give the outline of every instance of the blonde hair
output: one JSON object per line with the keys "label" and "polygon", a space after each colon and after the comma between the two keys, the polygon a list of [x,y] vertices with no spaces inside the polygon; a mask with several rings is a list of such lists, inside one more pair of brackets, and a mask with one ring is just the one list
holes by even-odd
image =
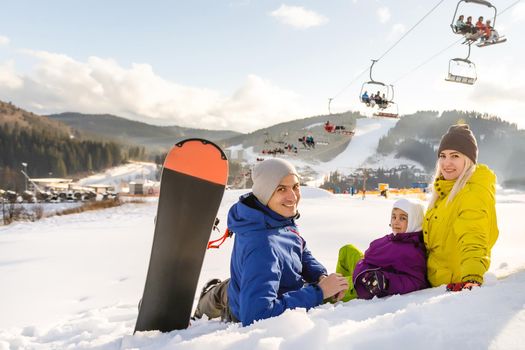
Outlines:
{"label": "blonde hair", "polygon": [[[455,181],[454,185],[449,195],[448,196],[446,204],[450,204],[458,193],[462,190],[474,172],[476,168],[476,164],[469,158],[460,152],[457,152],[463,156],[465,163],[464,168],[462,172]],[[439,196],[434,186],[433,186],[428,208],[432,208],[437,200]],[[435,169],[435,173],[433,178],[434,182],[439,179],[443,176],[440,169],[439,162],[439,158],[438,158]]]}

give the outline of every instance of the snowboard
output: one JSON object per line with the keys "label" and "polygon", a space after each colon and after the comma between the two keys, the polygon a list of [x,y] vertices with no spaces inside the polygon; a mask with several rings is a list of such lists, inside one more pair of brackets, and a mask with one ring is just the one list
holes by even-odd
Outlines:
{"label": "snowboard", "polygon": [[164,332],[187,328],[189,324],[194,297],[207,245],[223,195],[228,176],[228,165],[226,155],[216,144],[203,139],[187,139],[176,144],[168,153],[165,159],[160,182],[160,192],[152,248],[145,286],[134,331],[158,330]]}

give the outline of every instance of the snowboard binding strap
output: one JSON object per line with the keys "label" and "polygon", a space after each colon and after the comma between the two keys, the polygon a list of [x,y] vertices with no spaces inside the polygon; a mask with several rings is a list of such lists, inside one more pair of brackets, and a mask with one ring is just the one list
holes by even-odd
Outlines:
{"label": "snowboard binding strap", "polygon": [[209,241],[208,244],[207,249],[216,248],[218,249],[225,241],[225,240],[233,235],[233,232],[226,228],[225,232],[223,236],[215,240]]}

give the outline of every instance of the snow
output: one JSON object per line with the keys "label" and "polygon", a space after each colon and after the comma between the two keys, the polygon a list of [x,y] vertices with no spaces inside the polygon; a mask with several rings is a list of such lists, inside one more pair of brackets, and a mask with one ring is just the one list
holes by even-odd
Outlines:
{"label": "snow", "polygon": [[347,148],[332,160],[323,164],[322,168],[328,171],[336,169],[346,170],[347,169],[353,170],[364,165],[369,156],[375,154],[377,147],[380,138],[386,135],[390,129],[396,125],[398,119],[372,118],[362,118],[356,120],[356,124],[355,133]]}
{"label": "snow", "polygon": [[80,180],[78,184],[82,186],[93,185],[106,185],[113,186],[118,193],[121,189],[120,186],[121,182],[128,182],[146,180],[155,181],[157,172],[157,167],[156,163],[131,161],[124,165],[111,168],[102,173],[96,174]]}
{"label": "snow", "polygon": [[[150,199],[142,204],[128,203],[119,207],[45,219],[33,223],[20,222],[0,227],[0,350],[13,349],[189,349],[349,349],[403,348],[408,349],[522,349],[525,342],[525,258],[525,233],[519,219],[525,205],[525,192],[498,188],[497,209],[500,236],[492,252],[492,262],[483,287],[458,293],[447,293],[442,286],[400,296],[323,305],[307,312],[303,309],[289,310],[279,317],[261,321],[247,327],[205,319],[194,321],[188,329],[169,333],[147,332],[132,335],[137,315],[137,305],[143,291],[153,236],[157,199]],[[368,195],[364,201],[360,196],[336,195],[317,188],[303,187],[300,208],[299,228],[314,255],[330,272],[334,272],[339,248],[350,242],[364,251],[372,240],[387,234],[391,206],[396,197],[385,198]],[[329,163],[317,163],[319,172],[361,166],[374,151],[379,139],[397,122],[389,119],[358,119],[356,135],[346,150]],[[82,183],[118,185],[122,180],[134,180],[153,176],[155,168],[151,163],[135,163],[111,169],[103,174],[84,179]],[[210,278],[226,278],[229,274],[229,262],[233,241],[228,239],[221,248],[207,251],[196,294]],[[246,190],[227,190],[218,213],[221,231],[225,229],[227,210]],[[244,150],[244,155],[255,158],[252,150]],[[297,165],[305,165],[290,158]]]}
{"label": "snow", "polygon": [[[522,349],[525,338],[525,259],[523,252],[525,236],[519,221],[525,202],[525,193],[501,190],[496,198],[500,236],[492,252],[492,262],[484,287],[458,293],[445,292],[444,287],[431,288],[401,296],[323,305],[307,312],[303,309],[290,310],[278,317],[257,322],[247,327],[204,319],[193,322],[188,329],[164,334],[153,331],[132,335],[137,313],[137,304],[142,294],[151,246],[156,200],[140,204],[129,203],[119,207],[98,211],[44,219],[34,223],[17,223],[0,228],[0,349],[208,349],[375,349],[379,348],[430,349]],[[390,208],[395,199],[369,196],[365,200],[347,195],[333,195],[320,189],[302,188],[303,198],[300,204],[301,217],[298,221],[301,233],[313,253],[330,271],[334,271],[339,247],[350,242],[364,250],[372,240],[387,233]],[[229,256],[234,241],[228,239],[221,248],[207,252],[199,282],[199,289],[211,277],[226,278],[229,271]],[[227,190],[219,210],[220,226],[224,231],[227,209],[246,191]]]}
{"label": "snow", "polygon": [[303,128],[306,130],[309,130],[316,127],[321,126],[322,126],[326,123],[322,122],[317,122],[319,123],[314,123],[309,125]]}
{"label": "snow", "polygon": [[[285,154],[278,156],[288,160],[294,164],[301,172],[304,168],[317,174],[314,180],[309,181],[308,184],[314,186],[319,186],[327,175],[336,170],[342,174],[352,174],[356,169],[364,167],[389,169],[398,167],[400,165],[414,166],[419,169],[423,169],[423,166],[417,162],[401,157],[396,159],[393,154],[384,156],[376,153],[379,140],[384,136],[388,134],[389,130],[397,124],[398,119],[375,117],[369,118],[360,118],[356,120],[355,133],[345,150],[328,162],[311,161],[300,159],[294,155]],[[254,152],[253,147],[244,149],[242,143],[228,148],[231,152],[233,159],[237,158],[237,152],[243,150],[243,156],[245,161],[250,164],[255,164],[260,155]],[[307,126],[305,129],[313,128],[324,123],[317,123]]]}

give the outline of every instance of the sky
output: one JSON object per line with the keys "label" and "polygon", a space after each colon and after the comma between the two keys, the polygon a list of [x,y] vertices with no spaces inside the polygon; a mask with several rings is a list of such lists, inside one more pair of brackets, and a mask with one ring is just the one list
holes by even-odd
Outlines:
{"label": "sky", "polygon": [[[525,194],[501,190],[497,195],[497,207],[500,235],[492,251],[491,265],[483,287],[457,293],[446,292],[444,286],[381,299],[353,300],[347,303],[325,304],[307,312],[303,309],[290,310],[278,317],[265,320],[246,327],[204,319],[193,322],[190,329],[161,334],[155,331],[132,335],[137,315],[137,305],[143,291],[151,247],[157,203],[155,198],[142,204],[128,204],[110,209],[63,216],[55,216],[35,222],[19,222],[0,228],[0,349],[87,349],[108,350],[141,349],[159,350],[164,349],[257,349],[261,350],[280,349],[378,349],[387,344],[390,349],[478,349],[507,350],[522,349],[525,338],[525,259],[522,248],[525,243],[520,217],[525,203]],[[351,243],[364,251],[371,241],[388,233],[391,207],[395,199],[368,195],[365,200],[347,195],[333,195],[320,189],[303,187],[298,224],[300,232],[315,257],[332,273],[335,269],[338,249],[345,244]],[[229,259],[234,240],[227,240],[220,249],[207,251],[197,289],[211,278],[226,278],[229,273]],[[223,231],[228,209],[245,190],[226,190],[218,215]],[[131,168],[127,165],[112,170],[117,178]]]}
{"label": "sky", "polygon": [[[329,113],[328,102],[331,97],[330,112],[335,113],[351,110],[372,113],[357,100],[363,83],[369,80],[368,71],[372,59],[379,59],[373,70],[373,79],[394,86],[394,98],[400,114],[409,114],[421,110],[473,110],[498,116],[525,129],[525,120],[522,115],[525,108],[525,46],[519,44],[525,35],[525,2],[513,0],[493,1],[498,10],[496,29],[509,40],[505,43],[483,48],[473,47],[469,59],[475,63],[478,80],[473,86],[445,82],[450,58],[466,58],[468,49],[450,29],[457,2],[449,0],[426,2],[416,1],[359,0],[257,1],[250,0],[142,1],[112,1],[24,0],[2,4],[4,17],[0,24],[0,98],[39,114],[74,112],[98,114],[108,113],[153,124],[232,130],[248,132],[289,120]],[[483,6],[462,3],[459,11],[463,14],[493,16],[493,12]],[[434,11],[422,19],[438,3]]]}

